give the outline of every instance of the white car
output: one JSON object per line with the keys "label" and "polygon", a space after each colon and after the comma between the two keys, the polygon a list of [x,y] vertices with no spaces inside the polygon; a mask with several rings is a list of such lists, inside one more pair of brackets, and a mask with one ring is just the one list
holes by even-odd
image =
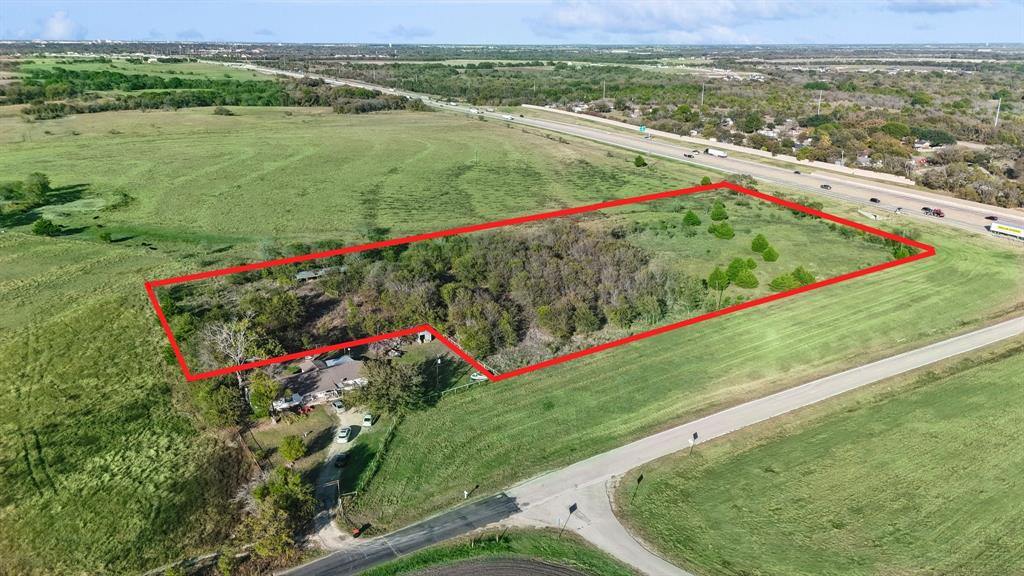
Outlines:
{"label": "white car", "polygon": [[488,377],[484,375],[479,372],[474,372],[469,375],[470,380],[475,381],[487,381]]}
{"label": "white car", "polygon": [[513,120],[513,116],[509,114],[505,114],[501,116],[504,120],[510,121]]}
{"label": "white car", "polygon": [[351,428],[346,426],[340,429],[337,433],[335,438],[335,442],[340,443],[348,443],[352,436],[351,432]]}
{"label": "white car", "polygon": [[476,108],[470,108],[469,112],[475,114],[479,113],[480,111]]}
{"label": "white car", "polygon": [[366,428],[370,428],[373,423],[373,418],[372,414],[368,413],[363,415],[362,426]]}
{"label": "white car", "polygon": [[336,412],[340,414],[346,410],[344,405],[341,400],[335,400],[330,404],[336,411]]}

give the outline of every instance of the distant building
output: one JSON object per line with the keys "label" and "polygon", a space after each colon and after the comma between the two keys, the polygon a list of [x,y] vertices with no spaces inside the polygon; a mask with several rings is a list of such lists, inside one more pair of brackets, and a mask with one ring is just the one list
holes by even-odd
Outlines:
{"label": "distant building", "polygon": [[425,330],[418,332],[417,337],[417,343],[421,344],[430,342],[434,340],[434,335],[430,332]]}

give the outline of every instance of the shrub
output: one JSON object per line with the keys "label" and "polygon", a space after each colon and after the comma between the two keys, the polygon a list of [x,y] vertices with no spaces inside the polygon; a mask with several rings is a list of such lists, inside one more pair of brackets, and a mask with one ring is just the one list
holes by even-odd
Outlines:
{"label": "shrub", "polygon": [[723,204],[716,202],[710,214],[711,219],[715,221],[720,221],[728,219],[728,215]]}
{"label": "shrub", "polygon": [[752,258],[747,258],[746,262],[747,266],[748,269],[753,270],[757,268],[757,264],[755,260]]}
{"label": "shrub", "polygon": [[223,106],[216,106],[213,112],[214,115],[233,116],[236,114],[229,109]]}
{"label": "shrub", "polygon": [[772,262],[776,261],[779,257],[778,253],[772,246],[768,246],[762,253],[763,259],[768,262]]}
{"label": "shrub", "polygon": [[698,215],[691,210],[688,210],[684,216],[683,220],[686,225],[693,226],[697,226],[701,224],[701,221]]}
{"label": "shrub", "polygon": [[634,160],[634,163],[636,167],[644,167],[648,165],[642,155],[637,155]]}
{"label": "shrub", "polygon": [[304,456],[306,452],[306,448],[300,436],[290,435],[283,438],[279,447],[280,454],[289,461],[293,462]]}
{"label": "shrub", "polygon": [[112,236],[111,232],[107,231],[103,231],[99,236],[99,239],[107,243],[112,242]]}
{"label": "shrub", "polygon": [[35,222],[32,228],[32,233],[36,235],[52,237],[60,234],[62,227],[45,218],[41,218]]}
{"label": "shrub", "polygon": [[799,281],[794,278],[790,272],[777,277],[769,283],[770,288],[775,291],[780,292],[793,289],[799,287],[800,285]]}
{"label": "shrub", "polygon": [[726,274],[731,281],[735,281],[739,274],[748,269],[746,261],[740,258],[736,258],[731,261],[726,270]]}
{"label": "shrub", "polygon": [[730,239],[734,237],[734,232],[730,225],[725,222],[709,225],[708,231],[721,239]]}
{"label": "shrub", "polygon": [[751,250],[755,252],[762,253],[770,246],[766,238],[763,234],[757,234],[752,241],[751,246]]}
{"label": "shrub", "polygon": [[792,273],[793,278],[802,285],[806,285],[814,283],[816,279],[814,275],[809,272],[801,266],[796,268]]}
{"label": "shrub", "polygon": [[701,179],[700,185],[708,185],[712,184],[712,181],[710,177],[706,176]]}
{"label": "shrub", "polygon": [[753,272],[745,268],[739,272],[734,280],[734,284],[742,288],[750,289],[755,288],[760,284]]}

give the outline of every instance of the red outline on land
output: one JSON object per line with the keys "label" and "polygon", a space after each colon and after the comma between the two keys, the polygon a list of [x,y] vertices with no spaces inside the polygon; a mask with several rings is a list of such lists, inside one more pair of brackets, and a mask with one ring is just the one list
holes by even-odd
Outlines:
{"label": "red outline on land", "polygon": [[[680,328],[791,296],[873,273],[932,256],[936,253],[932,246],[763,193],[724,182],[627,198],[434,232],[410,236],[304,255],[261,262],[146,282],[145,288],[186,379],[192,381],[227,374],[378,341],[428,331],[452,351],[492,381],[499,381]],[[499,374],[494,374],[433,327],[426,324],[388,333],[195,374],[190,371],[156,296],[154,288],[174,284],[374,249],[502,227],[517,224],[583,213],[614,207],[691,194],[722,188],[732,190],[919,249],[917,254],[865,268],[797,288],[748,301],[691,318]]]}

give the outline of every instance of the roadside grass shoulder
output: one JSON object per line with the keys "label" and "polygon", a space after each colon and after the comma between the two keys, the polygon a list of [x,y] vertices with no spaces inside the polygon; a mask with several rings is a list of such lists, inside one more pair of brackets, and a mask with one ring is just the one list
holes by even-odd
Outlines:
{"label": "roadside grass shoulder", "polygon": [[367,492],[361,495],[352,511],[374,517],[377,525],[392,529],[427,513],[455,505],[465,486],[481,485],[481,493],[496,491],[515,482],[614,447],[672,425],[830,373],[916,347],[1021,311],[1024,291],[1024,253],[984,238],[969,238],[957,232],[927,226],[919,239],[936,247],[936,257],[674,331],[605,352],[442,399],[435,408],[408,415],[396,435],[390,454]]}
{"label": "roadside grass shoulder", "polygon": [[500,532],[492,531],[451,543],[437,546],[364,572],[364,576],[396,576],[412,574],[424,569],[455,564],[463,561],[508,558],[520,558],[541,560],[566,566],[592,576],[635,576],[636,572],[594,548],[574,534],[567,534],[557,537],[557,532],[550,530],[523,529]]}
{"label": "roadside grass shoulder", "polygon": [[1024,465],[1024,451],[1019,448],[1021,405],[1024,401],[1024,339],[1018,339],[801,411],[698,448],[692,456],[674,455],[643,467],[644,481],[633,503],[628,495],[640,469],[624,477],[617,500],[629,524],[648,542],[682,566],[708,576],[752,573],[864,575],[924,573],[998,575],[1024,572],[1024,541],[1020,527],[1024,519],[1024,486],[1016,472]]}

